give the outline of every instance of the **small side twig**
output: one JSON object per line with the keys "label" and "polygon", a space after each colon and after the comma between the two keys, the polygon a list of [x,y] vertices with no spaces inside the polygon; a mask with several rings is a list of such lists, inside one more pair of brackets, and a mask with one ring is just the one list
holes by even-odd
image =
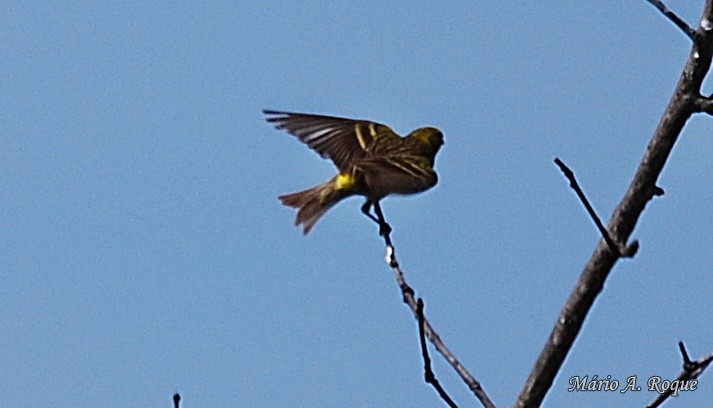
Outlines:
{"label": "small side twig", "polygon": [[177,393],[173,395],[174,408],[179,408],[179,403],[181,398],[179,394]]}
{"label": "small side twig", "polygon": [[495,408],[494,403],[490,399],[480,384],[447,347],[438,334],[433,328],[423,314],[419,317],[418,303],[415,297],[415,293],[411,286],[406,282],[404,274],[397,261],[395,255],[395,249],[389,236],[390,232],[384,235],[387,252],[386,261],[392,269],[399,287],[401,291],[404,303],[409,306],[416,318],[419,319],[419,327],[422,327],[425,335],[430,341],[436,349],[454,369],[485,408]]}
{"label": "small side twig", "polygon": [[697,379],[705,370],[713,360],[713,353],[701,359],[693,361],[690,358],[686,350],[683,342],[679,342],[678,344],[683,360],[683,369],[675,381],[670,383],[670,386],[653,401],[647,405],[647,408],[653,408],[658,407],[665,402],[668,398],[682,390],[693,391],[697,386]]}
{"label": "small side twig", "polygon": [[555,158],[554,161],[569,181],[572,188],[578,196],[596,225],[612,253],[619,257],[633,257],[638,249],[638,242],[634,241],[629,247],[623,248],[612,239],[608,231],[589,202],[577,181],[572,170],[558,158]]}
{"label": "small side twig", "polygon": [[423,312],[424,304],[422,299],[418,297],[417,304],[417,309],[419,328],[419,334],[421,350],[424,363],[424,375],[426,383],[431,384],[436,390],[441,398],[447,403],[449,407],[456,408],[458,407],[440,384],[432,370],[430,357],[429,357],[425,334],[424,323],[425,318]]}
{"label": "small side twig", "polygon": [[696,31],[691,28],[687,23],[667,7],[662,1],[658,0],[646,0],[656,8],[666,17],[687,35],[694,43],[697,39],[697,35]]}
{"label": "small side twig", "polygon": [[694,105],[697,112],[707,113],[709,115],[713,115],[713,98],[709,97],[708,98],[700,97],[694,100]]}

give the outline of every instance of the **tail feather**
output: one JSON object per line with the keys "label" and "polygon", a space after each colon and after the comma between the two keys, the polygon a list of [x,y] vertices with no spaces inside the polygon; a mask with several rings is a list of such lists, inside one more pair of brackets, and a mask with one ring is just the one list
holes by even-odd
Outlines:
{"label": "tail feather", "polygon": [[335,188],[334,179],[330,181],[300,192],[283,195],[278,197],[284,205],[298,209],[295,221],[295,226],[303,225],[305,235],[309,233],[319,219],[332,207],[339,201],[347,196],[343,190],[339,190]]}

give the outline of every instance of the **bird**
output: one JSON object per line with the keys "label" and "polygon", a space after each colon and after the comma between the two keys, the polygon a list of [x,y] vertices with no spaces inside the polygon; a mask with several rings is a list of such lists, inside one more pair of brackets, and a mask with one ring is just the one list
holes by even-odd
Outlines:
{"label": "bird", "polygon": [[[435,156],[444,143],[443,134],[439,129],[432,127],[420,127],[403,138],[386,125],[374,121],[264,109],[263,112],[268,122],[296,137],[323,158],[332,160],[339,173],[328,181],[303,191],[278,196],[282,204],[297,209],[295,226],[302,225],[304,235],[308,234],[323,215],[337,203],[350,196],[359,195],[367,198],[361,209],[363,213],[378,224],[380,235],[385,236],[392,231],[384,218],[378,201],[389,195],[409,195],[426,191],[437,184],[438,176],[434,169]],[[373,206],[376,216],[370,214]]]}

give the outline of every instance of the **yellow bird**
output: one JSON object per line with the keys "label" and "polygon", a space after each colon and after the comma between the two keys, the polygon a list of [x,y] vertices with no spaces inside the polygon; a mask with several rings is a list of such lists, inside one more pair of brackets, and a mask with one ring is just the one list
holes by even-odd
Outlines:
{"label": "yellow bird", "polygon": [[[341,200],[353,195],[361,195],[367,198],[361,210],[366,215],[379,224],[381,236],[391,231],[383,216],[379,204],[380,200],[390,194],[408,195],[422,192],[437,184],[437,175],[433,168],[436,154],[444,143],[442,131],[432,127],[424,127],[415,130],[405,137],[400,136],[387,126],[375,122],[311,114],[264,110],[268,122],[275,124],[277,129],[282,129],[296,137],[323,157],[332,160],[340,172],[330,180],[304,191],[278,196],[283,204],[297,209],[295,225],[303,224],[304,234],[308,234],[323,214]],[[369,212],[373,205],[377,218]]]}

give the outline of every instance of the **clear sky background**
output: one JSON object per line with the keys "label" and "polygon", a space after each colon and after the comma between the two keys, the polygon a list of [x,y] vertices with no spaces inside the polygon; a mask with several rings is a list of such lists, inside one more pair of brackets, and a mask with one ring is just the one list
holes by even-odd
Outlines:
{"label": "clear sky background", "polygon": [[[424,384],[416,325],[384,260],[384,248],[376,226],[359,212],[361,199],[349,199],[331,210],[307,238],[293,225],[294,211],[280,205],[276,196],[318,184],[334,175],[333,165],[263,120],[263,107],[379,120],[403,134],[426,124],[443,129],[446,142],[435,163],[441,179],[434,189],[415,197],[385,199],[383,205],[402,266],[441,336],[499,406],[511,406],[600,236],[553,160],[557,155],[570,166],[605,221],[622,197],[673,90],[690,49],[689,40],[643,0],[609,2],[511,2],[471,1],[412,5],[377,2],[257,2],[105,3],[69,1],[51,5],[12,1],[0,4],[0,407],[171,407],[171,394],[181,392],[184,408],[253,406],[388,407],[443,406],[433,389]],[[698,116],[689,122],[659,181],[666,194],[650,203],[633,235],[642,245],[635,259],[618,262],[545,402],[552,407],[644,406],[655,393],[567,393],[570,376],[638,377],[640,385],[653,374],[673,379],[682,368],[677,342],[683,339],[694,359],[713,351],[713,208],[713,117]],[[472,395],[436,353],[435,373],[459,405],[478,406]],[[713,403],[713,373],[705,373],[697,390],[668,403],[672,407],[704,406]],[[696,27],[704,1],[670,0],[668,5]]]}

